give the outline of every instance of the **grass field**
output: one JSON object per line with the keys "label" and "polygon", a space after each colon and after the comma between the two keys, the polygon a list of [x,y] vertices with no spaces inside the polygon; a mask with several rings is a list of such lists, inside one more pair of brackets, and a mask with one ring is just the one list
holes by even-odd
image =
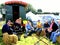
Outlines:
{"label": "grass field", "polygon": [[[52,43],[52,42],[48,40],[50,39],[43,37],[45,36],[41,36],[38,38],[35,34],[31,34],[33,35],[26,37],[28,38],[24,38],[24,34],[22,34],[20,39],[22,40],[18,41],[16,45],[56,45],[60,45],[59,43],[53,44]],[[1,30],[3,23],[4,22],[0,22],[0,36],[3,35],[2,34]],[[5,45],[2,40],[2,38],[1,36],[0,39],[0,45]]]}
{"label": "grass field", "polygon": [[5,22],[6,21],[0,21],[0,29],[1,29]]}

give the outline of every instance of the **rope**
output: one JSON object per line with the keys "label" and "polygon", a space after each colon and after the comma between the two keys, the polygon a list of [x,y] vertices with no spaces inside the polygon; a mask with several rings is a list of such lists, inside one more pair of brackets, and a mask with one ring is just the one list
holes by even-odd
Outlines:
{"label": "rope", "polygon": [[[35,43],[33,44],[35,45],[40,42],[39,41],[41,41],[45,43],[47,45],[49,45],[47,43],[42,40],[38,37],[38,38],[40,40]],[[37,37],[36,36],[36,38],[37,38]]]}

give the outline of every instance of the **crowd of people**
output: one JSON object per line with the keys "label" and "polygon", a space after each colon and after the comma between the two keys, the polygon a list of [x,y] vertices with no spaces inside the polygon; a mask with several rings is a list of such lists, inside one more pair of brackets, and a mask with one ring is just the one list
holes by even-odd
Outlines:
{"label": "crowd of people", "polygon": [[2,32],[3,34],[7,32],[9,35],[14,34],[18,36],[18,40],[20,40],[20,33],[21,35],[23,30],[21,29],[23,28],[21,22],[21,18],[17,19],[16,18],[16,22],[15,20],[14,23],[10,20],[7,21],[6,24],[4,24],[2,28]]}
{"label": "crowd of people", "polygon": [[[25,26],[23,26],[22,19],[20,18],[18,19],[16,19],[16,21],[14,23],[10,20],[9,19],[5,25],[3,25],[2,29],[2,33],[6,33],[6,32],[11,35],[12,34],[16,34],[18,36],[18,40],[20,40],[20,35],[21,37],[22,32],[24,32],[24,38],[25,38],[34,33],[37,32],[37,36],[38,34],[39,36],[42,31],[43,30],[44,30],[46,34],[46,38],[47,37],[51,40],[52,40],[53,43],[57,42],[56,41],[57,36],[60,36],[60,20],[58,21],[59,25],[59,26],[55,23],[54,19],[51,20],[51,24],[49,24],[47,20],[44,24],[43,26],[42,23],[40,20],[38,20],[36,25],[36,29],[34,28],[32,22],[28,20],[27,19],[27,24],[26,22]],[[23,28],[24,28],[24,29],[23,30]]]}

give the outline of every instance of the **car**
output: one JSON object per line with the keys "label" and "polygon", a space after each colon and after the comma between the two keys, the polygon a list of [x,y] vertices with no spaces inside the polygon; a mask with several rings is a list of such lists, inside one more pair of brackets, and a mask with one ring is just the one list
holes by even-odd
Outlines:
{"label": "car", "polygon": [[0,22],[2,19],[2,14],[0,12]]}
{"label": "car", "polygon": [[56,18],[56,23],[59,27],[58,21],[60,20],[60,16],[56,16],[55,20]]}
{"label": "car", "polygon": [[60,16],[56,16],[56,20],[59,21],[60,20]]}

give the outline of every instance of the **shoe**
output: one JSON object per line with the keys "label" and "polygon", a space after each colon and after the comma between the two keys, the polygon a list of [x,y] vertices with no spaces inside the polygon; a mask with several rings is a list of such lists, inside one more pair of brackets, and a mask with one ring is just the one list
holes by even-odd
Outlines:
{"label": "shoe", "polygon": [[52,41],[51,38],[50,41]]}
{"label": "shoe", "polygon": [[27,36],[24,36],[24,38],[27,38]]}
{"label": "shoe", "polygon": [[17,40],[20,41],[20,39]]}
{"label": "shoe", "polygon": [[56,42],[53,42],[54,45]]}
{"label": "shoe", "polygon": [[18,38],[18,41],[20,41],[20,38]]}

